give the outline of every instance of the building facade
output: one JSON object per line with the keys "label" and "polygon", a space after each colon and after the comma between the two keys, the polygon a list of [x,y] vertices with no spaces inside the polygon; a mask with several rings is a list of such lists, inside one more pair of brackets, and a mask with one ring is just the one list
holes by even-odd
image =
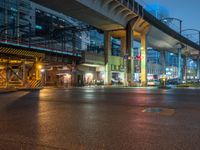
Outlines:
{"label": "building facade", "polygon": [[[79,51],[84,55],[80,64],[75,64],[75,62],[61,64],[49,64],[43,67],[43,75],[45,79],[45,83],[49,85],[59,85],[57,86],[66,85],[68,86],[73,85],[85,85],[104,84],[106,75],[104,41],[105,41],[103,32],[80,21],[37,4],[28,0],[0,0],[0,25],[2,34],[1,35],[1,40],[8,41],[12,39],[19,43],[28,43],[35,46],[49,49],[73,52]],[[126,58],[126,49],[124,49],[122,40],[111,36],[110,40],[111,44],[110,68],[112,84],[121,84],[125,85],[127,79],[126,75],[128,58]],[[158,79],[163,74],[163,70],[160,52],[149,48],[147,57],[148,67],[147,65],[148,74],[152,76],[157,76]],[[165,58],[165,73],[171,78],[175,78],[177,75],[177,63],[178,65],[177,55],[166,51]],[[135,81],[140,81],[141,65],[141,53],[139,48],[135,48],[134,51],[134,74]],[[167,16],[167,13],[159,13],[154,11],[155,15],[160,18]],[[194,63],[188,67],[190,68],[194,67]]]}
{"label": "building facade", "polygon": [[12,41],[12,40],[18,43],[21,42],[27,42],[25,36],[26,36],[28,31],[29,31],[29,27],[30,13],[31,4],[29,0],[0,0],[0,27],[1,33],[0,37],[2,41]]}

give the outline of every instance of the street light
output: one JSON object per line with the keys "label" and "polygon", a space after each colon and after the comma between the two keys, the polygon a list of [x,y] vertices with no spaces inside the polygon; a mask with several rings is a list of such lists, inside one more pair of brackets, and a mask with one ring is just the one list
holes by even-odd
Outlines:
{"label": "street light", "polygon": [[[199,37],[199,38],[198,41],[199,39],[198,43],[200,47],[200,30],[192,29],[185,29],[183,30],[182,31],[182,32],[189,31],[194,31],[198,33]],[[197,62],[198,68],[197,70],[199,70],[199,64],[200,54],[197,58]],[[197,76],[199,76],[199,71],[197,71]]]}
{"label": "street light", "polygon": [[183,21],[177,18],[163,18],[159,20],[162,21],[164,23],[168,22],[168,20],[174,20],[179,22],[179,33],[182,34],[182,23]]}
{"label": "street light", "polygon": [[189,31],[193,31],[198,32],[199,37],[198,42],[199,46],[200,44],[200,30],[192,29],[186,29],[182,30],[182,32]]}

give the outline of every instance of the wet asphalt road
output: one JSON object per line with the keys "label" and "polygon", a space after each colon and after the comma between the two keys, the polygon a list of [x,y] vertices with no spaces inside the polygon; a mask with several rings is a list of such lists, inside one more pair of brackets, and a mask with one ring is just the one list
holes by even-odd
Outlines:
{"label": "wet asphalt road", "polygon": [[[154,89],[112,88],[100,88],[96,89],[90,88],[83,88],[81,89],[44,89],[40,91],[22,91],[6,94],[0,94],[0,150],[55,150],[59,149],[74,150],[200,150],[200,89],[174,89],[166,90]],[[159,107],[163,110],[159,113],[150,113],[142,111],[148,107]]]}

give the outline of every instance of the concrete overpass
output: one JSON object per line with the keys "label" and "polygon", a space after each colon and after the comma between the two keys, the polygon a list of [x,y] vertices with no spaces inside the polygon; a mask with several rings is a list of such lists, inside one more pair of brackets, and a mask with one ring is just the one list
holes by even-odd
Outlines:
{"label": "concrete overpass", "polygon": [[[199,55],[200,46],[186,38],[164,24],[149,13],[139,4],[133,0],[60,0],[59,2],[55,1],[47,0],[33,0],[35,2],[55,10],[69,16],[76,18],[96,27],[105,31],[105,37],[106,67],[106,80],[109,85],[111,81],[111,51],[110,40],[111,36],[121,38],[124,52],[124,54],[128,54],[129,56],[133,57],[133,50],[132,52],[133,44],[133,39],[136,40],[141,41],[141,54],[144,59],[141,62],[142,66],[141,71],[141,80],[143,85],[146,85],[147,82],[146,59],[147,46],[159,50],[172,50],[179,53],[179,76],[180,74],[180,65],[181,53],[186,55],[187,57],[189,53],[192,55]],[[133,61],[132,59],[127,62],[127,80],[131,84],[134,70]]]}
{"label": "concrete overpass", "polygon": [[18,44],[10,41],[4,42],[0,41],[0,87],[8,87],[12,86],[17,87],[27,87],[34,88],[42,86],[42,78],[41,71],[46,64],[48,64],[48,66],[58,65],[59,63],[64,64],[72,64],[72,61],[77,63],[80,62],[81,57],[81,53],[75,53],[68,51],[60,51],[53,49],[49,49],[40,47],[36,47],[31,45],[27,45],[18,43]]}

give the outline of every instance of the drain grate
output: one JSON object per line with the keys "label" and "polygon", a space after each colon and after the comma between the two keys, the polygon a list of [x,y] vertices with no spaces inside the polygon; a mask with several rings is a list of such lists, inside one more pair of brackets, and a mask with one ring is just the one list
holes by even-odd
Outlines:
{"label": "drain grate", "polygon": [[154,107],[149,107],[151,108],[146,108],[142,109],[142,112],[145,113],[153,113],[162,115],[171,116],[175,114],[175,110],[173,109],[164,108]]}
{"label": "drain grate", "polygon": [[162,108],[146,108],[141,112],[150,113],[159,113],[163,111]]}

